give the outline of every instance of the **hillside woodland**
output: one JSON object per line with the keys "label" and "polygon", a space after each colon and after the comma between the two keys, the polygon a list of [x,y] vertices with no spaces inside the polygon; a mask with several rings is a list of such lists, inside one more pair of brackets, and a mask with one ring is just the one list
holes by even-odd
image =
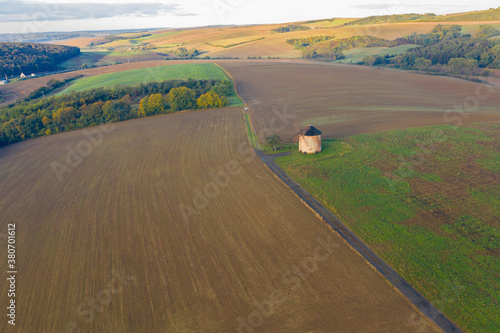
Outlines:
{"label": "hillside woodland", "polygon": [[17,76],[24,72],[25,74],[44,71],[50,71],[58,69],[58,65],[62,62],[80,54],[80,49],[76,47],[58,45],[35,43],[0,42],[0,77],[9,76]]}

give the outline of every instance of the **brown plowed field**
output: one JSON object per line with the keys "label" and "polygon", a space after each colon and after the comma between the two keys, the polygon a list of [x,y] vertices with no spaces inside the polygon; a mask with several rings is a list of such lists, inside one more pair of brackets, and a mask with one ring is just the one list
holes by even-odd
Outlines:
{"label": "brown plowed field", "polygon": [[[420,126],[444,124],[460,125],[465,122],[496,120],[500,120],[500,85],[486,85],[454,78],[416,74],[408,72],[350,65],[311,63],[293,63],[233,62],[222,64],[236,81],[238,90],[244,101],[249,104],[253,123],[261,139],[265,136],[277,132],[284,140],[290,140],[297,134],[292,121],[296,121],[303,127],[312,124],[318,127],[326,137],[342,137],[357,134]],[[281,114],[285,112],[296,118],[282,118],[273,111],[273,107]],[[450,112],[456,105],[460,106],[460,112]],[[469,109],[463,106],[476,107],[468,114]]]}
{"label": "brown plowed field", "polygon": [[[80,130],[23,142],[0,149],[0,190],[1,232],[6,233],[8,223],[15,223],[17,256],[16,327],[9,326],[5,314],[0,318],[0,332],[11,332],[91,332],[236,332],[250,332],[252,328],[260,332],[434,332],[440,331],[425,318],[385,280],[278,181],[249,148],[240,107],[173,114],[118,123],[109,132],[93,136],[93,144]],[[6,281],[6,236],[0,237],[0,246],[4,251],[0,258],[0,280]],[[52,167],[54,161],[67,166],[59,181]],[[66,161],[69,151],[78,149],[86,157]],[[1,283],[2,304],[6,305],[7,283]],[[331,254],[320,247],[331,236]],[[189,206],[197,212],[189,211],[185,220],[179,208]],[[276,299],[271,314],[267,301]],[[255,303],[265,304],[263,310]]]}

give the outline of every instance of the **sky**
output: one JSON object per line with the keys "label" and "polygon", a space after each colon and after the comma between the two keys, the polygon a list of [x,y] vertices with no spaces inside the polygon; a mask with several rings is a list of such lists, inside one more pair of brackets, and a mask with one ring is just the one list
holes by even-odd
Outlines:
{"label": "sky", "polygon": [[368,16],[409,13],[428,13],[443,14],[495,8],[499,6],[498,0],[426,0],[422,3],[412,0],[351,0],[347,1],[329,0],[147,0],[143,2],[132,0],[96,0],[54,0],[50,1],[34,0],[0,0],[0,33],[25,33],[59,31],[165,28],[176,28],[214,25],[280,23],[307,20],[340,17],[364,17]]}

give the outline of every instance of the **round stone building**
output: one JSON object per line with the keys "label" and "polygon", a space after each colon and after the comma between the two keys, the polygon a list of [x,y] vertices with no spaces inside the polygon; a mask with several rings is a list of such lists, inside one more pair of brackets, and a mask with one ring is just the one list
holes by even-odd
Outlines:
{"label": "round stone building", "polygon": [[299,147],[299,152],[309,154],[321,152],[322,148],[321,143],[321,136],[322,132],[310,124],[309,126],[298,135]]}

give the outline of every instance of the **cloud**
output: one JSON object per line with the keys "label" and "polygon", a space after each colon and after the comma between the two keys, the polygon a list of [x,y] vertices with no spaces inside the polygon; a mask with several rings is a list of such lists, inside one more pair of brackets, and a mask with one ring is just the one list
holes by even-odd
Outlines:
{"label": "cloud", "polygon": [[140,17],[158,16],[162,15],[187,16],[194,16],[198,14],[185,11],[180,5],[174,3],[170,4],[156,3],[124,3],[120,4],[102,3],[45,3],[30,1],[9,0],[5,1],[0,1],[0,22],[52,21],[64,20],[97,19],[123,16]]}

